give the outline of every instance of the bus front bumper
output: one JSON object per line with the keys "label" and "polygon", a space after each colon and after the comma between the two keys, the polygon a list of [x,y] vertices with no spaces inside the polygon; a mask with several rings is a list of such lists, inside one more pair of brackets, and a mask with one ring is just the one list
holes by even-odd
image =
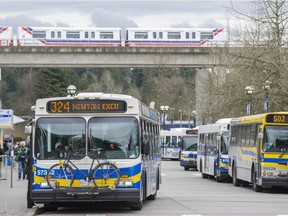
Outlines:
{"label": "bus front bumper", "polygon": [[192,168],[196,168],[197,166],[197,161],[195,160],[182,160],[181,158],[180,165],[180,166]]}
{"label": "bus front bumper", "polygon": [[37,203],[54,203],[77,202],[83,202],[104,201],[136,201],[140,199],[140,190],[135,188],[123,188],[112,190],[109,189],[96,191],[97,190],[80,190],[75,188],[70,190],[69,189],[65,190],[61,189],[55,190],[37,190],[31,192],[31,200]]}
{"label": "bus front bumper", "polygon": [[265,187],[273,187],[271,186],[280,187],[288,187],[288,176],[284,176],[286,177],[268,177],[262,178],[262,186]]}

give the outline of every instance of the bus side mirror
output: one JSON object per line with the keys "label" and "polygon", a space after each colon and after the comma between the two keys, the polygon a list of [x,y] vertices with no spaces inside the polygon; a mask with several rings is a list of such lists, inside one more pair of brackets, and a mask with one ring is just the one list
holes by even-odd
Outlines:
{"label": "bus side mirror", "polygon": [[32,128],[29,124],[29,126],[25,126],[25,134],[31,134],[32,132]]}
{"label": "bus side mirror", "polygon": [[260,132],[258,134],[258,139],[263,139],[263,134],[264,133]]}

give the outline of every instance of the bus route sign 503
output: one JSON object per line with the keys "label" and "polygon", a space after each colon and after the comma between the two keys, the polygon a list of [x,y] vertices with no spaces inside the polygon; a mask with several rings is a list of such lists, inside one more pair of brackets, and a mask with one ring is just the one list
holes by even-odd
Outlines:
{"label": "bus route sign 503", "polygon": [[284,114],[269,114],[268,116],[267,114],[266,121],[268,123],[277,123],[280,124],[278,123],[282,124],[280,123],[284,124],[288,124],[288,116]]}
{"label": "bus route sign 503", "polygon": [[125,101],[117,100],[55,100],[47,102],[47,106],[46,108],[47,112],[52,113],[97,113],[118,112],[125,112],[127,107]]}

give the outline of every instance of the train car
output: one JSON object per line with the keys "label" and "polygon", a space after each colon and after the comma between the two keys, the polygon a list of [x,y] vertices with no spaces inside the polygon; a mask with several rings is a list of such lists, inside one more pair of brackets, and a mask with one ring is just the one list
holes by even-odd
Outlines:
{"label": "train car", "polygon": [[17,45],[20,46],[121,46],[121,28],[96,28],[62,27],[17,27]]}
{"label": "train car", "polygon": [[0,46],[13,46],[13,27],[5,26],[0,26]]}
{"label": "train car", "polygon": [[169,46],[174,47],[185,47],[214,46],[224,46],[227,39],[223,28],[201,28],[197,29],[193,28],[165,28],[161,29],[143,28],[125,28],[125,46],[152,46],[150,47],[157,46],[155,47],[161,46],[165,47]]}

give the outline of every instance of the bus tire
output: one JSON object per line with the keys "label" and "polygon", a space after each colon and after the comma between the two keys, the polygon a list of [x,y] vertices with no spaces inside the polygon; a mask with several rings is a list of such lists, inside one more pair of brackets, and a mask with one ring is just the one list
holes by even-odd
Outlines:
{"label": "bus tire", "polygon": [[146,200],[155,200],[157,196],[157,190],[155,190],[154,194],[151,195],[146,198]]}
{"label": "bus tire", "polygon": [[188,166],[184,166],[184,170],[187,171],[189,170],[189,167]]}
{"label": "bus tire", "polygon": [[58,207],[56,204],[48,203],[44,203],[44,210],[49,212],[52,211],[57,211]]}
{"label": "bus tire", "polygon": [[253,188],[255,192],[262,192],[263,188],[259,185],[257,183],[256,175],[256,171],[253,170],[253,174],[252,172],[253,176],[252,174],[253,184]]}
{"label": "bus tire", "polygon": [[236,166],[237,165],[233,164],[233,175],[232,173],[233,179],[233,185],[237,187],[241,185],[241,183],[239,179],[237,179],[237,175]]}

